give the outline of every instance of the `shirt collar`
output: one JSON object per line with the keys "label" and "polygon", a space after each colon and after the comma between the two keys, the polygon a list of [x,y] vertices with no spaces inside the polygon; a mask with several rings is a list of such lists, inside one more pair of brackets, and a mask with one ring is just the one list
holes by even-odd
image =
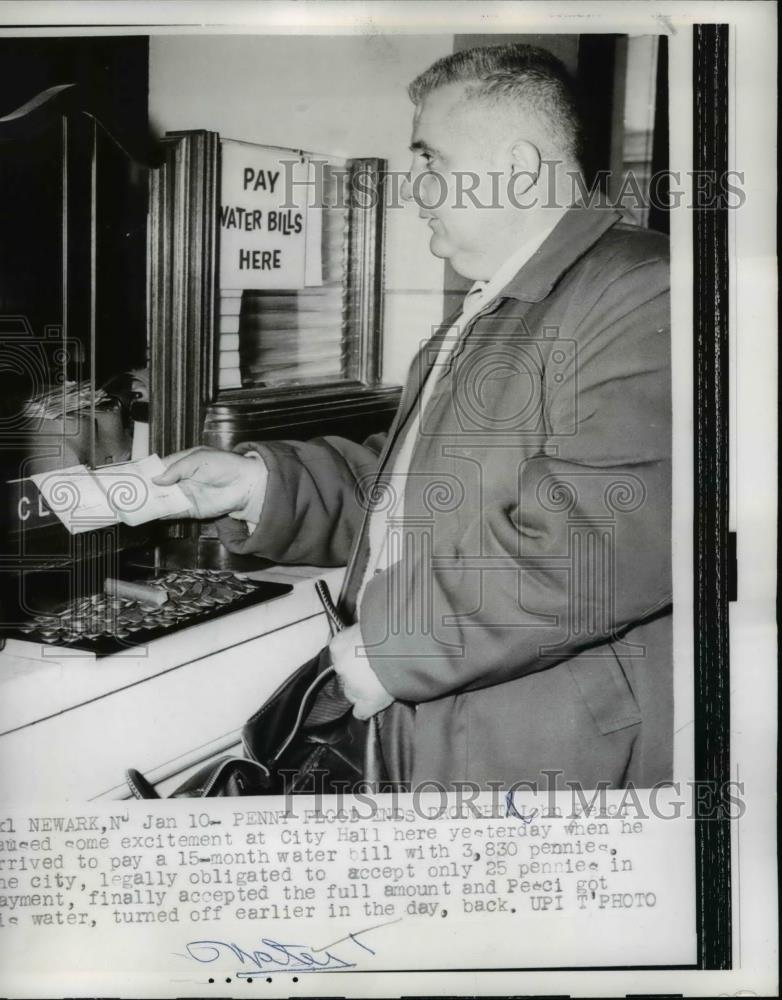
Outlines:
{"label": "shirt collar", "polygon": [[546,226],[540,231],[528,237],[522,243],[501,265],[488,281],[476,281],[467,294],[479,293],[480,300],[484,305],[497,296],[533,256],[549,236],[566,213],[567,209],[551,210],[546,217]]}
{"label": "shirt collar", "polygon": [[550,223],[543,231],[528,239],[512,253],[488,281],[476,281],[467,293],[465,300],[471,312],[482,308],[500,294],[529,302],[540,301],[547,296],[562,275],[610,228],[623,217],[620,211],[610,209],[579,205],[566,209],[549,214]]}
{"label": "shirt collar", "polygon": [[622,219],[622,213],[615,209],[578,205],[565,211],[548,236],[502,288],[503,295],[527,302],[541,302],[551,291],[561,278],[605,233]]}

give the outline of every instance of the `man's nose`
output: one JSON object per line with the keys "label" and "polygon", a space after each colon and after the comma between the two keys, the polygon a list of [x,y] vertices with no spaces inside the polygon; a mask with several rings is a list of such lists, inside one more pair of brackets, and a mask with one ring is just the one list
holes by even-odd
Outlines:
{"label": "man's nose", "polygon": [[411,170],[405,176],[401,188],[401,197],[403,201],[415,203],[420,210],[427,211],[436,206],[438,199],[439,185],[435,184],[431,176],[426,172]]}

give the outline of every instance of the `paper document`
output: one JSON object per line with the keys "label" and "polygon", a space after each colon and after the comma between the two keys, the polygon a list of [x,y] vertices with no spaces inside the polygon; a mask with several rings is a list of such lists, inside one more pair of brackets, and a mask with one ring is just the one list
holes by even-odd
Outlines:
{"label": "paper document", "polygon": [[46,503],[70,533],[75,534],[120,522],[135,526],[155,519],[186,513],[190,506],[187,498],[178,485],[162,487],[152,482],[152,477],[161,474],[166,467],[156,454],[135,462],[124,463],[91,470],[82,465],[36,474],[30,477],[39,489]]}
{"label": "paper document", "polygon": [[109,505],[106,495],[88,468],[82,464],[64,469],[35,474],[30,477],[37,486],[47,505],[73,535],[117,522],[118,518]]}

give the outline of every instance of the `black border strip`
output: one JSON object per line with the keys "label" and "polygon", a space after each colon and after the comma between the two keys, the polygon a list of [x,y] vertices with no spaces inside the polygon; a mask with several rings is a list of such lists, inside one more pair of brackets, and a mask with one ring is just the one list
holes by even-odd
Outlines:
{"label": "black border strip", "polygon": [[[730,705],[729,701],[728,562],[728,208],[721,204],[693,210],[694,276],[694,473],[695,777],[697,782],[713,782],[719,791],[730,779]],[[694,25],[693,50],[694,117],[693,122],[693,170],[714,172],[715,188],[728,167],[728,105],[729,29],[727,24]],[[726,818],[701,818],[695,822],[698,948],[698,964],[700,969],[728,969],[732,967],[730,820]]]}

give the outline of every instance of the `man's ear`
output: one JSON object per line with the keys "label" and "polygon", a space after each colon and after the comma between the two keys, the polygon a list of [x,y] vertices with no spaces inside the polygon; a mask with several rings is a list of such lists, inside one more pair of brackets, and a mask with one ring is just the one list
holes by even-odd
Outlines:
{"label": "man's ear", "polygon": [[542,158],[538,146],[526,139],[518,139],[510,145],[511,175],[521,175],[517,180],[514,186],[516,194],[520,194],[536,184],[540,174]]}

